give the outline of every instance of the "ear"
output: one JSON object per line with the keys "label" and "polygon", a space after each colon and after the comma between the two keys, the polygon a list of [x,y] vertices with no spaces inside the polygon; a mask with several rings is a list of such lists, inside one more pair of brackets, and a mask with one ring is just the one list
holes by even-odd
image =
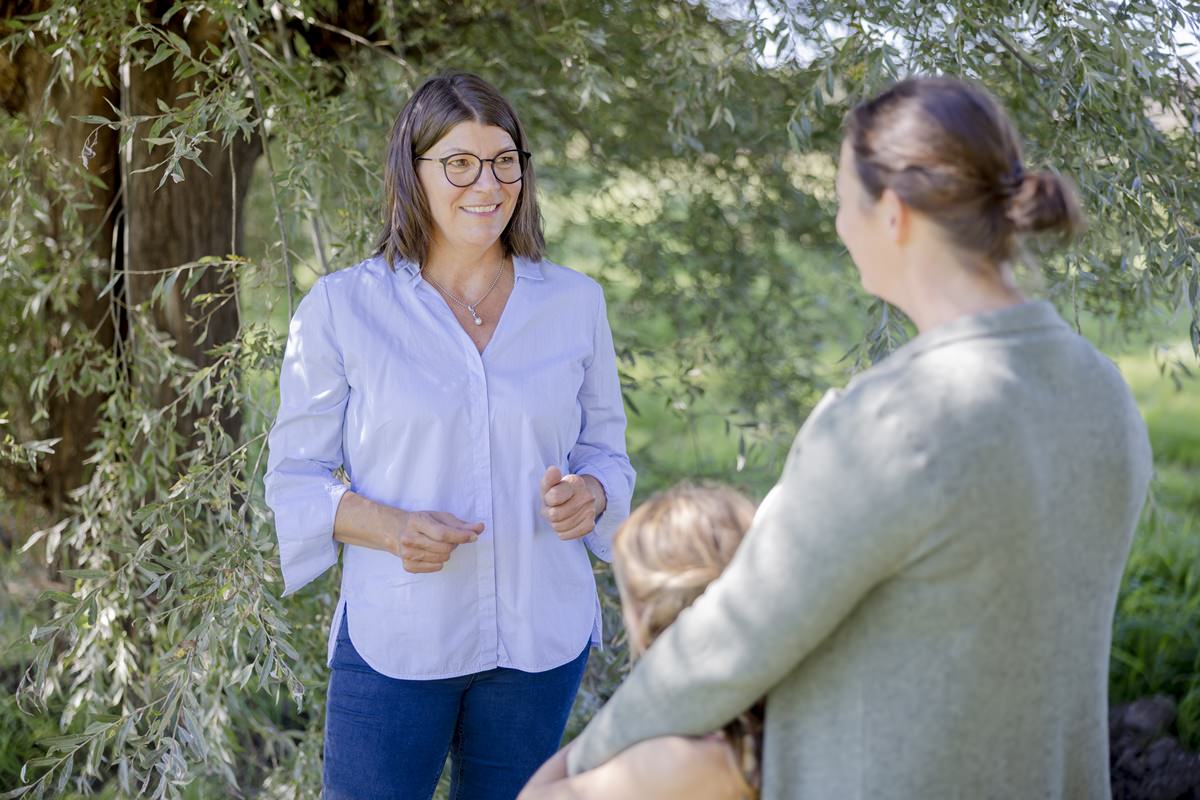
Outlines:
{"label": "ear", "polygon": [[911,225],[911,210],[891,188],[884,190],[878,203],[878,213],[880,214],[889,238],[894,244],[903,245],[908,241]]}

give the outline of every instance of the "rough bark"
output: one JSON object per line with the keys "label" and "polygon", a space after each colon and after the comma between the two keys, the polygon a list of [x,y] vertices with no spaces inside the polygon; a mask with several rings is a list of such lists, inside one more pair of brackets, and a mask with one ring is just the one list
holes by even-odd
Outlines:
{"label": "rough bark", "polygon": [[[81,261],[85,270],[78,294],[69,300],[67,313],[50,312],[56,322],[85,327],[104,348],[114,346],[117,320],[109,300],[98,297],[114,263],[114,221],[118,216],[117,137],[114,131],[79,122],[75,116],[108,114],[107,101],[116,101],[116,92],[103,86],[55,85],[48,96],[44,93],[52,71],[50,61],[39,51],[23,47],[12,60],[0,54],[0,103],[8,113],[24,113],[37,128],[47,150],[65,165],[78,165],[86,142],[94,152],[86,171],[101,180],[96,185],[77,180],[84,201],[73,210],[86,230],[91,232],[89,252]],[[85,459],[103,396],[53,393],[48,402],[49,421],[35,426],[32,405],[15,404],[9,410],[14,431],[23,438],[61,438],[53,454],[40,462],[38,471],[12,470],[5,476],[5,487],[24,500],[57,514],[66,502],[68,492],[83,482]],[[61,194],[51,188],[57,176],[36,174],[50,202],[43,228],[46,263],[54,263],[68,257],[56,247],[69,239]],[[59,342],[42,342],[47,351],[54,351]]]}
{"label": "rough bark", "polygon": [[[73,208],[87,236],[88,252],[81,257],[85,273],[61,318],[73,325],[84,325],[103,348],[120,347],[127,332],[125,309],[149,298],[163,270],[210,256],[242,252],[242,211],[262,139],[235,139],[228,149],[211,142],[201,148],[205,171],[188,161],[183,167],[185,181],[159,184],[159,173],[132,174],[160,157],[136,139],[125,164],[115,131],[76,120],[83,115],[111,116],[111,107],[122,107],[121,81],[115,56],[110,54],[110,87],[56,82],[47,96],[53,66],[40,48],[23,47],[11,58],[0,54],[0,103],[7,113],[24,115],[42,130],[48,150],[56,162],[77,168],[86,144],[91,151],[85,172],[101,180],[91,185],[80,171],[74,180],[89,208]],[[94,437],[103,394],[51,393],[45,420],[34,425],[32,401],[9,408],[13,431],[21,438],[60,438],[53,455],[42,460],[34,472],[19,466],[3,469],[3,487],[9,494],[59,514],[69,502],[69,492],[86,480],[87,447]],[[198,293],[235,292],[234,278],[222,270],[209,269],[185,296],[180,280],[154,308],[155,325],[173,339],[176,352],[199,366],[207,362],[205,351],[236,336],[239,326],[235,303],[226,303],[207,321],[207,335],[200,341],[193,299]],[[180,94],[195,88],[191,80],[176,81],[167,62],[148,70],[131,68],[124,100],[130,114],[156,113],[159,99],[173,105]],[[44,227],[47,264],[63,259],[54,247],[69,240],[62,203],[51,203]],[[197,24],[177,30],[197,53],[204,43],[224,34],[218,26]],[[241,419],[234,408],[223,419],[226,429],[236,437]],[[38,10],[34,4],[6,4],[4,12],[25,14]],[[186,415],[179,420],[180,432],[189,436],[195,417]],[[104,297],[100,296],[112,273],[123,277]],[[56,197],[50,176],[42,176],[46,197]],[[157,387],[164,405],[173,399],[168,386]],[[57,346],[54,341],[43,343],[49,352]]]}
{"label": "rough bark", "polygon": [[[115,133],[105,128],[90,143],[95,151],[86,170],[104,183],[88,190],[91,209],[79,213],[89,234],[89,274],[64,317],[89,325],[101,346],[121,348],[128,333],[124,309],[149,298],[164,271],[206,257],[241,252],[243,208],[256,160],[262,151],[262,138],[235,139],[227,150],[218,143],[203,144],[201,159],[207,171],[184,161],[182,183],[169,180],[159,189],[160,172],[132,174],[163,156],[146,148],[147,127],[138,130],[126,165]],[[111,116],[110,102],[131,114],[156,113],[160,100],[174,107],[180,94],[196,88],[189,79],[175,81],[169,60],[147,70],[132,66],[123,94],[116,53],[98,54],[109,61],[109,88],[72,83],[55,87],[46,108],[41,101],[52,72],[44,47],[25,46],[14,53],[0,52],[0,106],[8,113],[42,121],[54,155],[64,163],[79,163],[80,153],[96,126],[71,119],[83,115]],[[26,439],[62,437],[54,456],[41,461],[38,470],[0,468],[0,486],[12,496],[24,497],[57,515],[68,503],[70,490],[86,481],[87,445],[93,440],[102,396],[67,394],[49,402],[49,418],[34,426],[32,406],[9,408],[13,432]],[[208,320],[204,338],[193,299],[198,294],[236,291],[232,276],[219,269],[209,269],[185,296],[181,279],[153,309],[155,325],[172,338],[176,352],[199,366],[206,363],[206,351],[237,336],[238,324],[236,304],[228,302]],[[305,38],[314,56],[339,64],[387,19],[396,26],[396,7],[361,0],[323,7],[315,26],[288,18],[282,29]],[[167,24],[199,54],[209,41],[224,49],[233,46],[221,18],[193,15],[185,31],[180,13]],[[0,0],[0,33],[6,20],[42,11],[52,5],[44,0]],[[404,10],[404,26],[419,26],[429,18],[458,14],[454,3],[433,8]],[[174,4],[158,0],[142,5],[142,19],[161,19]],[[59,241],[63,209],[53,206],[46,232],[50,241]],[[240,423],[236,409],[225,409],[224,426],[236,437]],[[112,269],[123,276],[107,296],[100,297]],[[189,436],[196,416],[180,418],[180,432]],[[164,405],[172,399],[169,387],[157,387]]]}
{"label": "rough bark", "polygon": [[[206,257],[243,253],[243,210],[256,159],[262,152],[260,136],[234,138],[227,149],[215,141],[201,146],[203,169],[189,161],[182,162],[184,180],[162,182],[159,171],[136,173],[162,159],[160,151],[151,151],[137,139],[147,134],[148,123],[136,133],[127,175],[131,173],[123,206],[129,218],[125,290],[129,303],[134,306],[149,299],[166,270]],[[235,339],[239,326],[236,303],[225,302],[198,326],[199,311],[192,299],[203,293],[231,294],[238,291],[233,273],[216,267],[205,269],[196,284],[185,294],[183,279],[177,280],[153,308],[156,326],[174,340],[175,352],[200,367],[211,361],[205,352],[214,346]],[[170,65],[165,62],[146,71],[135,67],[130,71],[129,112],[134,115],[156,114],[159,100],[174,108],[179,95],[195,88],[191,83],[174,81]],[[227,409],[223,420],[226,430],[236,438],[241,419],[236,409]],[[188,436],[195,417],[186,414],[180,418],[180,432]],[[160,405],[173,400],[168,387],[160,387]],[[193,49],[199,49],[192,36]]]}

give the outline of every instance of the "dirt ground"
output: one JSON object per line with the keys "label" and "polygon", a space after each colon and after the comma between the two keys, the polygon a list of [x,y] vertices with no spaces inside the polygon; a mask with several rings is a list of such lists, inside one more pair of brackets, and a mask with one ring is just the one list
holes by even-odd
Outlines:
{"label": "dirt ground", "polygon": [[1113,800],[1200,800],[1200,754],[1187,752],[1172,735],[1176,716],[1176,706],[1171,698],[1160,695],[1113,707],[1110,711],[1110,768]]}

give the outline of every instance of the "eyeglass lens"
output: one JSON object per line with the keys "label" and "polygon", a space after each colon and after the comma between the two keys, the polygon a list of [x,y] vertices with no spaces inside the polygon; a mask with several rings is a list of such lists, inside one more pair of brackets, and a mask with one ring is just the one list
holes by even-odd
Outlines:
{"label": "eyeglass lens", "polygon": [[[469,186],[477,180],[482,170],[482,161],[475,155],[463,153],[455,155],[444,162],[444,168],[447,179],[454,185],[461,187]],[[518,149],[502,152],[489,161],[494,175],[500,183],[516,183],[522,176],[522,161]]]}

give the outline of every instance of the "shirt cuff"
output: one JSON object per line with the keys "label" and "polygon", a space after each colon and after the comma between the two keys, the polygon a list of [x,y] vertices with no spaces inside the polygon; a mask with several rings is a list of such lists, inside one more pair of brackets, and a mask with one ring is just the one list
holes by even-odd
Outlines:
{"label": "shirt cuff", "polygon": [[605,510],[596,518],[594,530],[583,537],[583,541],[591,552],[598,558],[607,563],[612,562],[612,543],[615,532],[628,516],[630,499],[613,492],[612,487],[622,485],[624,480],[622,475],[611,476],[606,474],[607,470],[597,465],[587,465],[579,469],[577,474],[591,476],[599,482],[606,496]]}
{"label": "shirt cuff", "polygon": [[323,525],[314,535],[302,538],[280,538],[281,569],[284,582],[283,596],[291,595],[337,563],[339,545],[333,537],[333,524],[340,501],[350,487],[340,481],[336,481],[322,488],[327,492],[330,512],[328,529]]}

